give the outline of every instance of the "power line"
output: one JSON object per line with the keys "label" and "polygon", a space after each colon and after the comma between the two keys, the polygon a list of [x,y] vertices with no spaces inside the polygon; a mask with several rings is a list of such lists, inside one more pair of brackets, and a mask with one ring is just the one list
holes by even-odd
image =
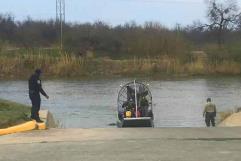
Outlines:
{"label": "power line", "polygon": [[63,45],[63,23],[65,23],[65,0],[56,0],[56,21],[57,25],[59,22],[60,28],[60,48],[62,51]]}

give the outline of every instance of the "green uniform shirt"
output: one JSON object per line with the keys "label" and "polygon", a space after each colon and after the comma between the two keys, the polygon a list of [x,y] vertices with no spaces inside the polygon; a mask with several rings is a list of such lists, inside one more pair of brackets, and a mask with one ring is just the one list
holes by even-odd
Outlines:
{"label": "green uniform shirt", "polygon": [[205,108],[203,114],[205,114],[207,112],[216,112],[216,105],[210,102],[208,102],[205,106]]}

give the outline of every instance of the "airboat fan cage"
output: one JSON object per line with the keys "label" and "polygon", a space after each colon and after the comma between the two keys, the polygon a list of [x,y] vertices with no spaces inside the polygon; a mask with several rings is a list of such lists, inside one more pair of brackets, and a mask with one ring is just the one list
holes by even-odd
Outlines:
{"label": "airboat fan cage", "polygon": [[[147,102],[148,110],[151,111],[152,111],[152,95],[148,87],[148,85],[146,85],[143,83],[136,81],[132,81],[122,86],[118,94],[117,106],[118,114],[124,113],[126,109],[125,110],[125,105],[128,103],[133,103],[136,109],[141,107],[143,103],[143,99],[144,97],[146,104]],[[142,117],[144,117],[143,115]]]}

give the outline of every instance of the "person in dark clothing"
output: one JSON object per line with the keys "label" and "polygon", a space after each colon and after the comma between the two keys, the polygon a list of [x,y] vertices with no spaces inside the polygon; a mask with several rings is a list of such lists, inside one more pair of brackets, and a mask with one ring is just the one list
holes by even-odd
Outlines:
{"label": "person in dark clothing", "polygon": [[212,125],[214,127],[215,127],[215,123],[216,111],[216,105],[212,103],[211,102],[211,98],[208,98],[207,101],[207,103],[203,112],[203,116],[205,117],[205,122],[207,127],[210,127],[210,121]]}
{"label": "person in dark clothing", "polygon": [[127,90],[127,101],[134,100],[135,100],[135,90],[130,87],[131,86],[126,86]]}
{"label": "person in dark clothing", "polygon": [[34,74],[32,75],[31,76],[28,81],[29,87],[29,96],[32,104],[31,113],[31,119],[33,119],[40,123],[44,121],[40,120],[39,113],[41,102],[41,100],[40,93],[48,99],[49,99],[49,97],[46,93],[42,88],[42,86],[40,78],[42,71],[40,69],[36,69]]}
{"label": "person in dark clothing", "polygon": [[140,101],[140,105],[142,117],[148,117],[148,111],[149,103],[147,99],[145,98],[147,97],[142,97]]}

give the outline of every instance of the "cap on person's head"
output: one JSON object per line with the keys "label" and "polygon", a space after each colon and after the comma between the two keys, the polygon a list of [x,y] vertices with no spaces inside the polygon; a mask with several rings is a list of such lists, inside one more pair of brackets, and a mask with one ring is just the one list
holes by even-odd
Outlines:
{"label": "cap on person's head", "polygon": [[40,75],[42,73],[41,69],[36,69],[35,72],[36,74]]}
{"label": "cap on person's head", "polygon": [[207,102],[211,102],[211,98],[207,98]]}

